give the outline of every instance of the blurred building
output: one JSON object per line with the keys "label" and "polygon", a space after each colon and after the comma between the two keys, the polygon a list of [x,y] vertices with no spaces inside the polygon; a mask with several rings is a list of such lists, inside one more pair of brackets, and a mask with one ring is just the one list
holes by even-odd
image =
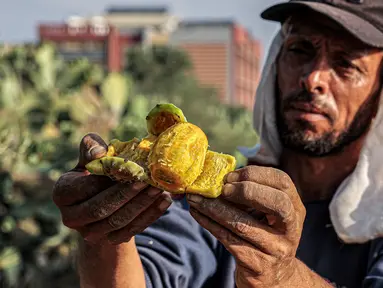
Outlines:
{"label": "blurred building", "polygon": [[122,35],[138,34],[136,33],[143,35],[143,44],[167,44],[169,38],[173,31],[177,29],[178,23],[178,18],[169,13],[168,9],[164,7],[126,7],[114,7],[107,9],[105,14],[103,16],[106,20],[109,23],[118,29]]}
{"label": "blurred building", "polygon": [[247,30],[236,23],[231,21],[193,21],[191,22],[182,22],[170,38],[170,43],[178,46],[184,49],[190,55],[194,68],[194,72],[196,76],[202,84],[211,85],[218,89],[221,100],[228,104],[242,106],[252,109],[259,77],[261,57],[261,47],[259,42],[253,38]]}
{"label": "blurred building", "polygon": [[103,65],[108,71],[120,71],[125,62],[126,49],[135,44],[163,44],[168,42],[168,37],[177,24],[177,19],[169,14],[165,8],[159,7],[141,8],[137,7],[129,8],[124,8],[114,7],[106,10],[105,15],[88,18],[74,16],[70,17],[65,23],[44,23],[39,25],[38,32],[40,41],[50,41],[55,43],[60,54],[67,60],[71,60],[81,57],[85,57],[95,63]]}
{"label": "blurred building", "polygon": [[128,59],[125,59],[126,51],[131,45],[138,44],[149,45],[156,44],[173,45],[184,49],[190,56],[194,69],[194,73],[200,83],[215,87],[218,91],[220,99],[226,104],[242,106],[252,109],[260,71],[261,46],[259,42],[253,38],[247,30],[233,21],[180,21],[163,7],[113,7],[106,10],[104,15],[90,18],[70,17],[66,23],[54,24],[39,24],[39,34],[40,40],[48,40],[56,43],[59,51],[64,58],[69,60],[81,57],[86,57],[92,61],[100,64],[110,71],[120,71]]}

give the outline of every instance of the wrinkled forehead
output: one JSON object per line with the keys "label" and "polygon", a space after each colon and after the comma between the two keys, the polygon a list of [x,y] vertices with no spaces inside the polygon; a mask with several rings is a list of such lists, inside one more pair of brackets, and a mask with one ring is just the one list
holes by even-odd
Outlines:
{"label": "wrinkled forehead", "polygon": [[332,47],[346,50],[349,52],[353,51],[358,52],[367,52],[373,49],[356,38],[336,22],[322,15],[315,13],[311,14],[303,15],[293,15],[286,20],[282,25],[282,34],[285,41],[291,38],[301,38],[314,43],[325,39]]}

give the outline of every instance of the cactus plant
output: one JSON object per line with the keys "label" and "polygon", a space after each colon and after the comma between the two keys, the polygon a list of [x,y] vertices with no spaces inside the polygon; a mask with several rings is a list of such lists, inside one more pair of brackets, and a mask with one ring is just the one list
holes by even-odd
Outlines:
{"label": "cactus plant", "polygon": [[[216,163],[203,171],[219,174],[221,165],[228,165],[222,154],[210,150],[218,151],[235,155],[235,145],[251,145],[257,140],[251,126],[251,114],[242,110],[235,111],[235,117],[231,117],[230,109],[214,100],[214,94],[211,90],[199,87],[197,82],[189,74],[184,77],[182,73],[172,74],[175,62],[164,61],[169,73],[162,72],[158,63],[158,59],[170,59],[164,51],[156,54],[167,56],[154,59],[156,66],[150,65],[151,57],[143,59],[146,66],[139,71],[153,70],[155,81],[145,81],[145,75],[141,75],[147,87],[151,85],[152,91],[146,90],[146,94],[138,94],[136,85],[125,74],[105,73],[102,68],[84,59],[68,62],[59,57],[53,46],[43,43],[39,45],[26,45],[0,50],[0,158],[0,229],[0,270],[1,286],[6,288],[21,287],[50,287],[54,288],[79,287],[73,259],[76,247],[77,235],[62,225],[59,211],[51,201],[52,185],[59,176],[76,165],[78,154],[78,142],[84,133],[95,132],[103,135],[104,139],[136,139],[134,145],[137,153],[127,153],[123,142],[110,141],[110,156],[114,157],[121,152],[123,156],[133,155],[134,162],[148,174],[150,168],[144,165],[157,136],[149,135],[145,118],[149,110],[158,103],[170,102],[176,104],[187,116],[189,122],[201,128],[209,140],[209,151],[206,152],[204,166]],[[204,192],[204,187],[209,187],[210,191],[219,191],[219,186],[210,181],[209,174],[201,173],[188,189]],[[223,163],[218,162],[215,156],[219,156]]]}

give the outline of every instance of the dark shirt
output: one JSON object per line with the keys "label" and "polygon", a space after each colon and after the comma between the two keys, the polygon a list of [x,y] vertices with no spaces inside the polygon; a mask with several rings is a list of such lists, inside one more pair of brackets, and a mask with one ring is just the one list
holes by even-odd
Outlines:
{"label": "dark shirt", "polygon": [[[235,262],[230,253],[207,231],[201,227],[189,214],[187,204],[183,201],[173,203],[169,210],[151,226],[141,234],[136,236],[136,242],[143,265],[148,288],[154,287],[179,288],[188,287],[193,288],[206,287],[235,288],[234,280]],[[300,244],[296,256],[310,268],[339,287],[356,288],[383,288],[383,239],[378,239],[364,244],[356,245],[345,244],[340,241],[331,225],[328,208],[329,202],[306,203],[307,214]]]}

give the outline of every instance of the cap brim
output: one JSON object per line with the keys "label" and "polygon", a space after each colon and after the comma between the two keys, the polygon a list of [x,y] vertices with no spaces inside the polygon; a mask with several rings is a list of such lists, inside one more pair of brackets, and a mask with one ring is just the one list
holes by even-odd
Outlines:
{"label": "cap brim", "polygon": [[297,1],[279,4],[272,6],[261,13],[261,17],[266,20],[276,21],[282,23],[290,16],[294,14],[301,9],[308,9],[326,16],[330,18],[363,42],[373,47],[383,48],[383,33],[369,22],[349,12],[327,4],[315,2]]}

